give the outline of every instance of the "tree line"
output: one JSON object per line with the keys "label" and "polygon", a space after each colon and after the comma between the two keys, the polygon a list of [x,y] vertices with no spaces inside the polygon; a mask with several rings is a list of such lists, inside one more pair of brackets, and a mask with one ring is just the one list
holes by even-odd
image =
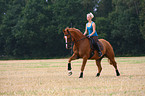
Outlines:
{"label": "tree line", "polygon": [[65,42],[64,42],[62,30],[68,27],[74,27],[81,30],[81,32],[84,32],[85,26],[87,22],[86,17],[87,13],[91,12],[96,16],[93,20],[96,24],[96,29],[99,35],[99,38],[103,38],[109,41],[112,45],[114,49],[116,55],[120,56],[131,55],[144,55],[145,49],[145,16],[144,12],[145,8],[145,0],[1,0],[0,3],[0,58],[7,58],[11,57],[16,58],[47,58],[64,57],[70,54],[70,50],[65,50]]}

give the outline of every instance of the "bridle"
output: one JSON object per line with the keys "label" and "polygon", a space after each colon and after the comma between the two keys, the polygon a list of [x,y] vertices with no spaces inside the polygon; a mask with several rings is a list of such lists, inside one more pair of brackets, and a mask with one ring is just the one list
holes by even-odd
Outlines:
{"label": "bridle", "polygon": [[71,37],[67,39],[71,41],[69,42],[64,43],[66,44],[71,44],[71,46],[73,42],[72,39],[72,34],[71,36],[70,31],[67,30],[68,34],[64,35],[65,36],[69,36]]}
{"label": "bridle", "polygon": [[[63,36],[69,36],[71,37],[67,39],[71,41],[69,42],[64,43],[66,44],[71,44],[71,48],[69,49],[72,49],[72,46],[74,42],[72,40],[73,36],[71,34],[69,30],[66,31],[69,33]],[[88,37],[83,37],[85,38],[82,38],[78,40],[75,41],[78,42],[87,38]]]}

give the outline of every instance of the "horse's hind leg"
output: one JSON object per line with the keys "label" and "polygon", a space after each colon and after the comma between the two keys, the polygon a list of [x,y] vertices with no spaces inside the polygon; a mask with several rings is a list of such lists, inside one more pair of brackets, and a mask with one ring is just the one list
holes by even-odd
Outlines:
{"label": "horse's hind leg", "polygon": [[97,77],[99,77],[102,70],[101,64],[101,60],[96,60],[96,64],[98,68],[98,72],[96,76]]}
{"label": "horse's hind leg", "polygon": [[113,58],[109,58],[108,56],[109,61],[110,59],[110,64],[113,65],[116,71],[116,75],[119,76],[120,76],[120,74],[118,70],[116,61],[115,60],[113,56]]}
{"label": "horse's hind leg", "polygon": [[116,71],[116,75],[119,76],[120,76],[120,74],[118,70],[116,61],[113,59],[112,63],[113,61],[113,65]]}

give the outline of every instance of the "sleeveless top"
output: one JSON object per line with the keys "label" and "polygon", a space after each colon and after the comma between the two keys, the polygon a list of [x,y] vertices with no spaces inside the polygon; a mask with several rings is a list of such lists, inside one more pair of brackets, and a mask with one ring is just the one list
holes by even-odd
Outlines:
{"label": "sleeveless top", "polygon": [[[87,25],[87,29],[89,33],[89,35],[93,32],[93,28],[92,24],[94,23],[93,20],[90,27],[88,27],[88,22]],[[94,36],[98,36],[97,32],[95,30],[95,33],[90,37]]]}

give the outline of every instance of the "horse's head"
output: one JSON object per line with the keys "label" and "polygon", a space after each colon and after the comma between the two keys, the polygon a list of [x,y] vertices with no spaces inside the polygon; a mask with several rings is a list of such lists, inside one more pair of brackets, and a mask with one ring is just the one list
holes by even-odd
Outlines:
{"label": "horse's head", "polygon": [[65,28],[67,29],[63,30],[65,42],[66,44],[66,49],[71,49],[72,47],[73,39],[71,34],[69,30],[69,28]]}
{"label": "horse's head", "polygon": [[66,49],[71,49],[72,47],[73,42],[76,43],[81,40],[85,39],[87,37],[83,35],[80,30],[79,30],[75,28],[69,28],[67,27],[64,31],[63,29],[64,36],[66,43]]}

